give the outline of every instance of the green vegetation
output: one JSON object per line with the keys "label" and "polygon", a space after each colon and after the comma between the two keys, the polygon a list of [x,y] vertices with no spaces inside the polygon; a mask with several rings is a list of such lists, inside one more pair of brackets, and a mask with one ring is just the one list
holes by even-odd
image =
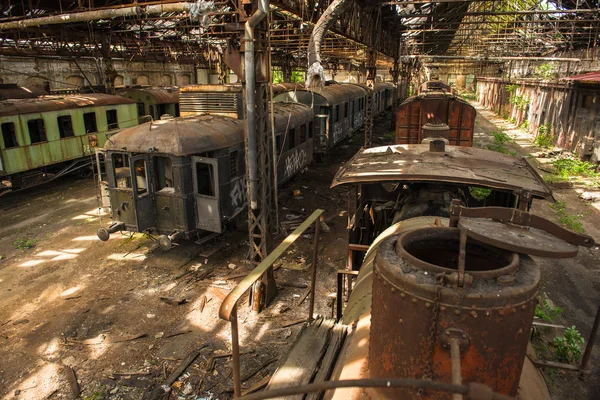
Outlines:
{"label": "green vegetation", "polygon": [[552,134],[552,126],[549,122],[538,127],[538,133],[534,140],[534,144],[539,147],[545,148],[549,148],[553,147],[554,143],[554,137]]}
{"label": "green vegetation", "polygon": [[529,103],[529,99],[528,99],[524,96],[519,95],[515,95],[511,97],[510,102],[511,104],[515,105],[516,108],[522,111],[523,111],[528,107]]}
{"label": "green vegetation", "polygon": [[504,154],[516,156],[516,152],[509,151],[505,144],[514,140],[504,132],[505,131],[493,131],[492,134],[494,138],[494,141],[492,145],[488,145],[487,148],[494,151],[500,152]]}
{"label": "green vegetation", "polygon": [[548,298],[544,298],[536,307],[535,312],[535,316],[545,321],[550,322],[554,320],[554,318],[560,317],[564,310],[561,308],[554,306],[553,302]]}
{"label": "green vegetation", "polygon": [[599,175],[595,170],[596,166],[594,164],[574,158],[570,157],[562,157],[552,161],[552,165],[556,168],[557,174],[565,178],[569,178],[575,176],[583,176],[587,177],[596,178],[600,177],[600,173]]}
{"label": "green vegetation", "polygon": [[[298,83],[304,83],[305,79],[304,72],[300,71],[292,71],[291,82]],[[282,70],[273,70],[272,73],[272,79],[274,84],[285,82],[283,72]]]}
{"label": "green vegetation", "polygon": [[472,197],[476,199],[481,201],[487,198],[490,194],[492,190],[488,188],[474,187],[469,187],[469,191]]}
{"label": "green vegetation", "polygon": [[554,66],[550,63],[546,63],[536,67],[535,71],[533,75],[536,79],[537,78],[544,80],[549,80],[556,79],[558,76],[557,72],[555,71]]}
{"label": "green vegetation", "polygon": [[34,247],[38,240],[26,238],[21,238],[16,240],[13,244],[17,249],[22,250],[26,250]]}
{"label": "green vegetation", "polygon": [[389,131],[384,134],[384,139],[387,141],[394,142],[395,140],[395,131]]}
{"label": "green vegetation", "polygon": [[464,99],[472,101],[476,101],[476,93],[472,92],[465,92],[458,95]]}
{"label": "green vegetation", "polygon": [[566,328],[562,337],[556,336],[553,341],[553,344],[556,350],[556,355],[559,361],[567,363],[578,361],[582,355],[582,351],[580,346],[584,344],[585,342],[580,333],[574,325],[573,326]]}
{"label": "green vegetation", "polygon": [[529,128],[529,122],[528,120],[524,120],[522,124],[518,128],[525,132],[528,132]]}
{"label": "green vegetation", "polygon": [[519,87],[519,85],[517,84],[510,84],[506,86],[506,89],[511,96],[514,95]]}
{"label": "green vegetation", "polygon": [[581,221],[582,219],[582,215],[576,214],[571,214],[567,213],[566,208],[566,203],[559,201],[553,204],[549,204],[549,207],[556,211],[557,215],[559,218],[559,223],[565,227],[575,232],[584,234],[585,230]]}

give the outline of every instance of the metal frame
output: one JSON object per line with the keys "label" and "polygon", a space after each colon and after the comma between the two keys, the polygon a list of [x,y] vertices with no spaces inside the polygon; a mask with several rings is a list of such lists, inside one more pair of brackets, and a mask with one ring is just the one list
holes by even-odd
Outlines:
{"label": "metal frame", "polygon": [[324,210],[317,209],[297,228],[271,253],[232,290],[223,301],[219,310],[219,318],[231,322],[231,336],[234,390],[234,397],[239,397],[241,393],[240,354],[237,313],[237,305],[241,298],[265,273],[282,254],[314,223],[314,244],[311,274],[310,299],[308,315],[308,321],[313,320],[317,262],[318,256],[319,234],[320,218],[324,215]]}

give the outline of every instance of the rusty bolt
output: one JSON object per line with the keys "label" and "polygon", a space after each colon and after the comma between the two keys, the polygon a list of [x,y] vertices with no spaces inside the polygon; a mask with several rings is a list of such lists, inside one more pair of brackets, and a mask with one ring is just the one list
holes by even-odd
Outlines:
{"label": "rusty bolt", "polygon": [[471,311],[470,314],[472,317],[477,318],[478,315],[477,314],[475,311]]}
{"label": "rusty bolt", "polygon": [[412,298],[412,302],[415,303],[417,302],[417,299],[416,298]]}
{"label": "rusty bolt", "polygon": [[425,304],[426,308],[430,308],[431,307],[431,303],[427,302]]}

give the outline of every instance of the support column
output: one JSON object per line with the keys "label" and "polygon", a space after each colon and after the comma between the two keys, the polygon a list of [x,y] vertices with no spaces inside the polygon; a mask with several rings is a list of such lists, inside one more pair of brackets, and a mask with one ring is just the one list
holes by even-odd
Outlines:
{"label": "support column", "polygon": [[399,96],[399,90],[400,90],[398,82],[399,82],[400,69],[399,64],[399,60],[397,56],[394,60],[393,69],[390,70],[390,73],[393,79],[393,83],[394,89],[392,95],[392,106],[391,125],[391,129],[395,131],[396,123],[396,115],[395,110],[398,104]]}
{"label": "support column", "polygon": [[375,110],[374,109],[374,85],[376,73],[376,55],[374,49],[369,47],[368,54],[367,64],[366,66],[367,70],[366,83],[368,90],[366,101],[365,112],[364,147],[368,148],[372,146],[373,120]]}
{"label": "support column", "polygon": [[[111,55],[110,42],[107,36],[103,36],[101,44],[101,50],[103,58],[104,65],[104,69],[101,81],[105,88],[106,93],[111,94],[115,94],[114,81],[118,74],[114,67]],[[91,85],[91,82],[88,83]]]}

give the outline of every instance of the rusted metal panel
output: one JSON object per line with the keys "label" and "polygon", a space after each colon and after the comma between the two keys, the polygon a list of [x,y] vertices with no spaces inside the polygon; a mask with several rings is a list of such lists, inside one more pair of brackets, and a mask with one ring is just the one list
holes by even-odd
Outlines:
{"label": "rusted metal panel", "polygon": [[0,100],[15,99],[35,98],[41,96],[49,94],[45,91],[40,89],[31,89],[19,86],[15,84],[0,84]]}
{"label": "rusted metal panel", "polygon": [[359,152],[337,172],[332,185],[363,183],[385,181],[432,181],[484,186],[504,190],[527,190],[537,197],[551,198],[551,191],[526,160],[483,149],[447,146],[442,153],[429,152],[429,145],[396,145],[366,149]]}
{"label": "rusted metal panel", "polygon": [[579,83],[593,83],[597,84],[600,83],[600,71],[595,71],[593,72],[592,72],[561,78],[561,80],[568,81],[575,81]]}
{"label": "rusted metal panel", "polygon": [[140,100],[154,104],[166,104],[177,103],[179,98],[179,88],[174,87],[170,88],[161,88],[150,87],[146,88],[128,88],[120,92],[119,95],[134,100]]}
{"label": "rusted metal panel", "polygon": [[86,107],[115,105],[122,104],[134,104],[133,100],[118,96],[105,94],[95,93],[94,94],[59,96],[45,96],[40,98],[30,99],[6,100],[0,101],[0,117],[36,113],[43,113],[51,111],[56,111],[73,109]]}
{"label": "rusted metal panel", "polygon": [[[462,381],[483,383],[503,395],[516,396],[534,314],[540,277],[539,267],[530,259],[507,251],[496,249],[471,241],[467,248],[467,274],[472,275],[472,284],[461,289],[449,287],[438,280],[438,273],[452,274],[457,270],[459,232],[456,228],[424,228],[387,239],[379,246],[374,269],[371,328],[369,355],[371,377],[407,377],[420,378],[427,374],[435,381],[452,381],[450,353],[443,336],[458,333],[461,344]],[[419,398],[415,392],[400,389],[381,393],[384,398]],[[427,393],[425,399],[447,399],[447,394]],[[509,284],[502,284],[499,278],[508,274],[513,278]]]}

